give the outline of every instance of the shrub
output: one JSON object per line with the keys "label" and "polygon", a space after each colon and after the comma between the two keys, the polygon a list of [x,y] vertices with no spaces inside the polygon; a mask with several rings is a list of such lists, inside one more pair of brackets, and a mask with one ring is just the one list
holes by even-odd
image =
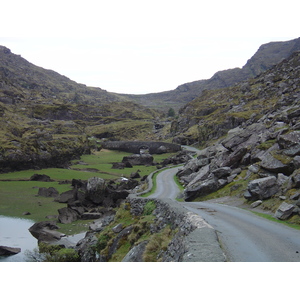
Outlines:
{"label": "shrub", "polygon": [[148,201],[144,207],[143,211],[143,215],[145,216],[147,215],[151,215],[156,207],[156,205],[154,201]]}

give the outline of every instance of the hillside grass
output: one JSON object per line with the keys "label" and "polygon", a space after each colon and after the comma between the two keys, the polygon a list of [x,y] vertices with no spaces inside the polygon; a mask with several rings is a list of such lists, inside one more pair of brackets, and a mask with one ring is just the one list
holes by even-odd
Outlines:
{"label": "hillside grass", "polygon": [[[132,154],[124,152],[108,150],[103,150],[95,152],[91,155],[83,155],[79,160],[75,160],[69,169],[56,168],[52,168],[37,170],[27,170],[0,174],[0,215],[29,219],[37,222],[47,220],[45,216],[52,215],[59,215],[57,210],[67,205],[55,202],[53,197],[44,197],[38,196],[38,189],[41,187],[54,187],[60,193],[73,189],[70,183],[71,179],[76,179],[87,180],[92,177],[100,177],[106,180],[114,180],[124,176],[129,177],[131,173],[139,170],[140,176],[148,175],[156,170],[156,166],[136,166],[119,170],[111,168],[113,162],[121,162],[123,157]],[[87,230],[87,226],[92,221],[83,221],[79,220],[71,224],[59,224],[59,231],[68,234],[74,234]],[[29,181],[30,177],[35,174],[44,174],[49,176],[54,181],[50,182]],[[172,154],[168,153],[160,155],[154,155],[154,160],[160,162]],[[24,212],[30,212],[30,215],[23,215]],[[62,182],[69,182],[65,184]]]}

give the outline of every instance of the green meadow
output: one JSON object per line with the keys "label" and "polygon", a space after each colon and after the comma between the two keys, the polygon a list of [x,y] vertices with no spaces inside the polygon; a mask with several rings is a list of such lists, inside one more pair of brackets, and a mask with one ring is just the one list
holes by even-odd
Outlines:
{"label": "green meadow", "polygon": [[[130,155],[130,153],[106,150],[102,150],[89,155],[83,155],[79,160],[73,161],[69,169],[52,168],[37,170],[27,170],[0,174],[0,215],[30,219],[36,222],[47,220],[45,216],[58,214],[57,210],[67,205],[55,202],[53,197],[44,197],[38,196],[38,189],[41,187],[54,187],[60,193],[72,189],[70,182],[73,179],[87,180],[92,177],[100,177],[107,180],[112,180],[120,178],[122,176],[129,177],[131,173],[139,170],[141,176],[148,175],[157,169],[155,166],[133,166],[133,168],[117,169],[112,169],[112,162],[121,162],[123,157]],[[84,231],[91,221],[83,221],[79,220],[71,224],[58,224],[61,232],[72,234]],[[44,174],[49,176],[54,181],[50,182],[29,181],[29,179],[34,174]],[[154,161],[160,162],[172,154],[154,155]],[[23,215],[24,212],[30,212],[30,215]]]}

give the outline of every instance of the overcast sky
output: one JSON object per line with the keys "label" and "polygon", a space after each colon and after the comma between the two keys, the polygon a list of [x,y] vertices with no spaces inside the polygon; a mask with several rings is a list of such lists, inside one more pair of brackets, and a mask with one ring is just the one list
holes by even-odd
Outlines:
{"label": "overcast sky", "polygon": [[141,94],[175,89],[178,85],[197,80],[210,78],[215,72],[229,68],[242,67],[261,45],[273,41],[285,41],[299,37],[299,21],[296,1],[263,1],[212,0],[208,1],[186,0],[182,1],[156,0],[147,1],[139,0],[110,0],[106,1],[96,0],[74,1],[64,0],[41,1],[33,0],[11,0],[1,4],[0,34],[0,44],[9,47],[13,53],[18,54],[32,63],[47,69],[51,69],[76,81],[91,86],[96,86],[111,92]]}

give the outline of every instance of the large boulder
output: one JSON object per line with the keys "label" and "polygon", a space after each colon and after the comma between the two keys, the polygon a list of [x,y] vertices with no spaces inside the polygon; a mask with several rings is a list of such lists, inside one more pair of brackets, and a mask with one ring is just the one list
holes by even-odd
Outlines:
{"label": "large boulder", "polygon": [[55,230],[59,228],[58,227],[55,221],[41,221],[43,222],[38,222],[32,225],[29,229],[30,233],[39,241],[37,242],[52,242],[61,239],[61,237],[65,236],[66,235]]}
{"label": "large boulder", "polygon": [[277,139],[279,145],[281,149],[288,149],[292,147],[297,147],[299,146],[300,136],[300,131],[293,131],[291,132],[283,135],[279,135]]}
{"label": "large boulder", "polygon": [[49,182],[53,181],[48,175],[42,174],[35,174],[30,177],[30,181],[38,181]]}
{"label": "large boulder", "polygon": [[283,202],[279,207],[276,212],[275,215],[275,217],[281,220],[285,220],[289,218],[293,212],[295,206],[286,202]]}
{"label": "large boulder", "polygon": [[107,187],[104,179],[97,177],[91,177],[93,178],[88,179],[87,186],[87,191],[86,198],[87,198],[94,203],[100,205],[103,201],[105,197],[106,191],[106,187]]}
{"label": "large boulder", "polygon": [[268,176],[270,177],[266,177],[254,180],[249,182],[247,189],[247,190],[244,195],[245,198],[252,201],[260,200],[264,200],[269,198],[275,194],[279,191],[279,186],[277,182],[277,180],[275,176]]}
{"label": "large boulder", "polygon": [[71,223],[75,221],[79,218],[78,212],[68,207],[63,207],[65,208],[58,209],[59,214],[58,218],[59,222],[63,224],[67,224]]}
{"label": "large boulder", "polygon": [[207,195],[218,190],[219,186],[220,187],[218,182],[215,177],[211,177],[213,178],[209,178],[201,182],[197,185],[195,185],[191,187],[187,187],[184,191],[185,202],[186,201],[191,201],[198,197]]}
{"label": "large boulder", "polygon": [[48,197],[55,197],[59,195],[59,193],[55,188],[51,187],[47,188],[46,187],[43,187],[39,188],[38,194],[39,196]]}
{"label": "large boulder", "polygon": [[269,153],[265,153],[265,154],[262,159],[261,163],[261,167],[271,172],[276,173],[282,173],[288,175],[290,175],[291,174],[293,170],[291,164],[282,162],[283,161],[279,160]]}

